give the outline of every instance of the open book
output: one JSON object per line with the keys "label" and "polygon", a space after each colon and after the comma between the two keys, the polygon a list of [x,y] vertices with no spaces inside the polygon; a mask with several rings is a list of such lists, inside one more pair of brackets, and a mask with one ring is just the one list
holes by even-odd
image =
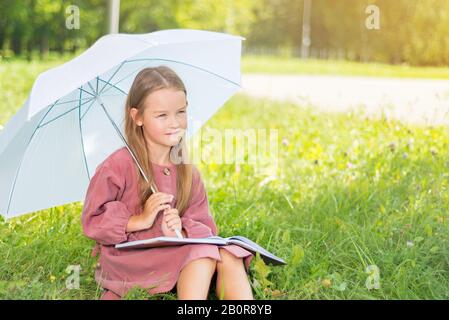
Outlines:
{"label": "open book", "polygon": [[279,265],[285,265],[286,263],[282,258],[277,257],[246,237],[240,236],[235,236],[224,238],[217,236],[210,236],[212,237],[200,238],[187,238],[165,237],[159,237],[116,244],[114,248],[121,249],[127,249],[148,248],[170,246],[175,246],[189,244],[203,244],[226,245],[230,245],[232,244],[237,245],[255,254],[259,252],[261,257],[266,264]]}

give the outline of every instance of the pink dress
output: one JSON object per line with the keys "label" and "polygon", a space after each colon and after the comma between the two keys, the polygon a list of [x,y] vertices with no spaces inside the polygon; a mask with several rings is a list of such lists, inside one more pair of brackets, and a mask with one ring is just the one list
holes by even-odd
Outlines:
{"label": "pink dress", "polygon": [[[114,249],[114,245],[123,242],[163,236],[161,226],[163,214],[159,213],[153,226],[149,229],[133,232],[126,232],[126,226],[131,215],[141,213],[142,209],[139,204],[136,173],[138,169],[127,148],[124,147],[115,151],[98,166],[90,182],[86,195],[81,220],[84,234],[97,242],[92,252],[93,257],[100,251],[99,262],[95,271],[95,279],[101,287],[122,298],[131,287],[138,286],[147,289],[150,294],[168,292],[175,287],[179,274],[183,267],[193,260],[206,257],[221,261],[219,247],[215,245],[201,244],[194,244],[170,247],[127,250]],[[207,194],[200,173],[193,165],[193,183],[191,203],[181,218],[183,228],[189,238],[198,238],[218,235],[217,227],[209,209]],[[168,166],[171,175],[165,175],[163,170],[167,167],[153,164],[156,183],[160,192],[169,193],[175,196],[171,205],[175,208],[176,200],[176,168],[175,164]],[[237,257],[243,258],[246,272],[254,255],[250,252],[236,245],[221,246]]]}

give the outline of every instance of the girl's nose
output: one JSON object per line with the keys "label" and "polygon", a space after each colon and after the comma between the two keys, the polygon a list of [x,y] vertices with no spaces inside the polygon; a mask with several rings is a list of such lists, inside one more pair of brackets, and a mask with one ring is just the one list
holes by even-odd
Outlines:
{"label": "girl's nose", "polygon": [[174,128],[179,128],[180,126],[180,121],[175,117],[171,117],[169,123],[169,127]]}

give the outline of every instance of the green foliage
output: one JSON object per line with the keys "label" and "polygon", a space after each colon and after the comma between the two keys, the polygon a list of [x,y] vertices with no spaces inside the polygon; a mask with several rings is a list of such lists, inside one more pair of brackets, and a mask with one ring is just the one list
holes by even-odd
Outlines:
{"label": "green foliage", "polygon": [[34,61],[28,62],[21,59],[6,62],[4,61],[0,62],[0,99],[1,103],[0,108],[0,124],[4,125],[23,104],[29,94],[33,84],[38,74],[58,65],[62,61],[58,58],[57,60],[49,59],[44,62]]}
{"label": "green foliage", "polygon": [[147,289],[136,286],[129,290],[123,298],[123,300],[174,300],[176,299],[176,295],[170,292],[163,294],[157,294],[151,295],[149,294]]}
{"label": "green foliage", "polygon": [[[442,0],[422,0],[418,1],[402,0],[313,0],[311,8],[311,51],[316,57],[327,51],[331,57],[356,61],[427,66],[449,66],[447,50],[449,46],[449,2]],[[270,48],[279,49],[280,55],[298,56],[302,41],[304,0],[230,0],[222,1],[194,0],[138,1],[122,0],[120,10],[120,33],[145,33],[164,29],[185,28],[224,32],[245,37],[244,49]],[[69,4],[61,0],[1,0],[0,5],[0,51],[3,57],[26,55],[29,60],[36,56],[45,57],[52,51],[73,53],[90,46],[107,31],[107,2],[103,0],[73,0]],[[365,10],[370,4],[379,7],[380,29],[368,29],[364,23],[371,14]],[[80,29],[66,29],[66,21],[71,13],[66,11],[69,5],[77,6],[80,11]]]}
{"label": "green foliage", "polygon": [[[374,120],[355,113],[344,114],[320,113],[313,109],[287,103],[253,99],[237,94],[206,125],[206,129],[251,128],[272,128],[278,130],[278,166],[269,180],[265,173],[248,164],[227,164],[203,162],[199,164],[208,192],[209,203],[221,236],[244,235],[284,259],[289,264],[281,267],[266,265],[257,256],[250,265],[249,276],[256,299],[449,299],[448,261],[449,237],[447,231],[449,220],[449,129],[445,127],[424,127],[408,125],[384,119]],[[94,279],[96,260],[90,256],[93,243],[82,234],[80,222],[81,203],[74,203],[26,215],[7,221],[0,219],[0,299],[99,299],[101,292]],[[18,81],[15,85],[2,83],[0,111],[3,126],[19,107],[31,85],[33,74],[50,66],[37,64],[29,66],[18,61],[0,65],[0,78],[10,77]],[[66,270],[69,265],[80,265],[80,289],[67,289],[66,284],[69,275]],[[174,299],[172,293],[150,296],[136,288],[126,297],[138,299]],[[378,266],[380,287],[368,289],[366,283],[372,272],[369,266]],[[211,154],[219,153],[212,145]]]}
{"label": "green foliage", "polygon": [[[46,58],[50,50],[61,53],[68,52],[75,52],[80,48],[87,48],[104,33],[106,27],[104,18],[106,9],[105,2],[101,0],[75,0],[70,3],[59,0],[23,0],[19,1],[9,0],[3,0],[0,5],[0,52],[3,48],[2,56],[9,57],[13,55],[19,56],[24,55],[30,60],[38,53],[41,58]],[[79,29],[67,29],[66,20],[74,13],[67,11],[70,5],[77,6],[79,10],[80,25]]]}
{"label": "green foliage", "polygon": [[298,58],[290,57],[255,55],[245,55],[242,60],[242,68],[244,73],[292,74],[318,74],[333,75],[356,76],[412,78],[424,78],[449,79],[449,67],[416,67],[404,65],[393,65],[378,63],[364,63],[348,61],[308,59],[306,60]]}

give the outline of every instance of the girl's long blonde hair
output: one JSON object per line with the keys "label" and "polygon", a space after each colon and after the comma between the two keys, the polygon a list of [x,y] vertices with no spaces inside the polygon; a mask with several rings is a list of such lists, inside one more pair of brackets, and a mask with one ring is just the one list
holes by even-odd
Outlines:
{"label": "girl's long blonde hair", "polygon": [[[142,126],[138,126],[133,120],[130,114],[131,107],[138,109],[137,115],[143,118],[144,106],[144,102],[147,96],[153,92],[164,88],[174,89],[182,91],[187,95],[186,89],[181,79],[173,70],[166,66],[160,66],[156,67],[150,67],[142,69],[136,76],[130,89],[126,100],[125,111],[125,135],[129,147],[133,152],[148,180],[148,183],[136,165],[137,176],[140,204],[142,209],[146,201],[152,194],[151,185],[157,188],[154,178],[152,167],[150,163],[150,150],[148,150],[147,145]],[[176,165],[177,181],[177,194],[176,209],[178,209],[179,215],[182,216],[189,203],[191,195],[192,173],[192,167],[188,158],[186,139],[185,132],[178,145],[171,147],[170,152],[170,160]]]}

